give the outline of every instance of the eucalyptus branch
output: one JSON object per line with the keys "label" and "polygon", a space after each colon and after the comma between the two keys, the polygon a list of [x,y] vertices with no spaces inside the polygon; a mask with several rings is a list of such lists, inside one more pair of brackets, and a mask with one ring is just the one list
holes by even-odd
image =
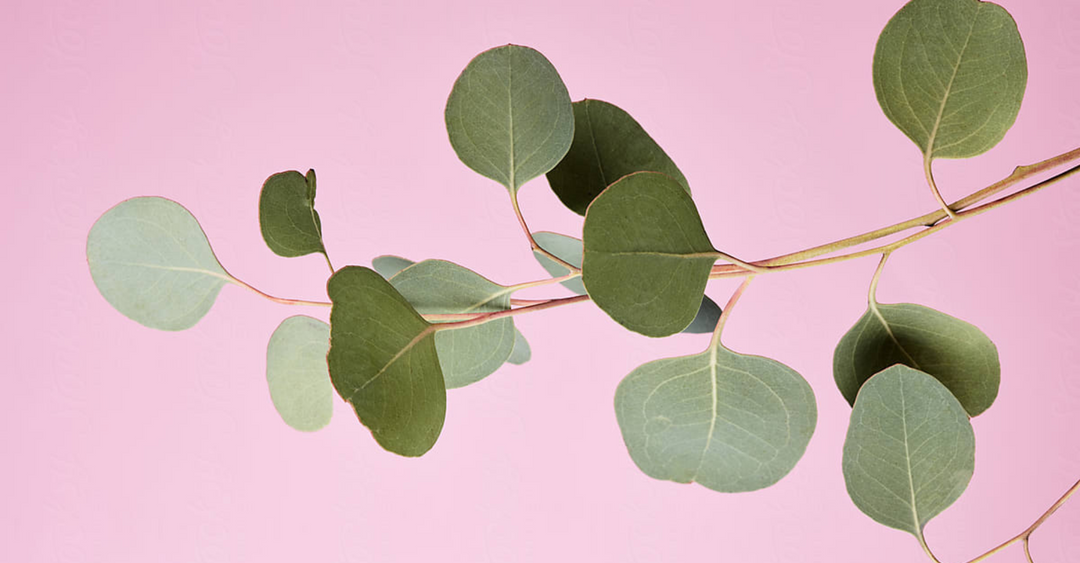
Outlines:
{"label": "eucalyptus branch", "polygon": [[[447,414],[447,390],[476,383],[507,364],[522,364],[532,356],[527,338],[509,321],[451,335],[437,334],[590,300],[623,327],[650,337],[713,332],[709,348],[702,353],[647,362],[622,379],[615,394],[616,417],[631,459],[649,476],[733,493],[770,487],[790,471],[804,454],[817,424],[817,403],[809,383],[795,370],[771,358],[734,353],[719,342],[732,311],[755,275],[827,265],[873,255],[882,257],[870,282],[867,311],[836,344],[832,369],[838,389],[852,407],[842,464],[849,497],[870,518],[913,534],[929,558],[938,563],[922,535],[926,522],[955,502],[975,472],[975,433],[970,421],[992,405],[1000,388],[1001,370],[996,344],[972,324],[914,303],[878,304],[876,290],[890,253],[965,220],[1030,195],[1080,172],[1080,148],[1014,170],[1006,177],[949,205],[940,194],[932,173],[933,158],[968,158],[985,152],[1002,139],[1018,115],[1027,78],[1026,54],[1014,21],[1003,7],[973,0],[918,0],[908,3],[881,32],[874,57],[873,86],[884,115],[921,149],[925,178],[941,208],[897,224],[768,259],[747,262],[718,250],[709,238],[684,174],[635,119],[614,104],[588,99],[574,103],[553,65],[535,49],[512,44],[482,52],[462,71],[447,100],[445,119],[450,144],[465,165],[506,188],[516,217],[534,255],[552,277],[504,286],[453,262],[382,256],[369,267],[348,266],[335,270],[326,253],[315,197],[315,172],[284,171],[267,178],[259,198],[259,224],[270,251],[287,258],[322,252],[332,273],[326,287],[330,302],[277,298],[231,276],[218,261],[198,221],[178,203],[159,197],[135,197],[116,205],[95,222],[87,238],[87,261],[95,284],[112,307],[147,327],[164,330],[191,329],[209,310],[221,287],[230,282],[278,304],[331,307],[329,324],[301,314],[284,320],[271,337],[267,353],[267,379],[277,412],[295,429],[316,430],[329,422],[337,391],[384,449],[405,456],[421,456],[436,444]],[[585,217],[581,239],[530,230],[519,205],[518,189],[542,175],[568,209]],[[1029,536],[1080,488],[1080,480],[1025,531],[969,562],[977,563],[1019,541],[1030,563]],[[702,293],[710,279],[745,277],[722,310]],[[578,296],[547,299],[514,299],[516,291],[560,283]],[[953,57],[954,32],[965,31],[964,47]],[[1070,167],[1007,196],[1005,190]],[[944,89],[924,87],[948,75]],[[909,57],[912,50],[936,56]],[[587,287],[581,264],[589,264]]]}
{"label": "eucalyptus branch", "polygon": [[994,548],[967,562],[970,563],[978,563],[994,555],[1019,541],[1023,541],[1025,553],[1030,562],[1031,559],[1028,544],[1031,534],[1040,526],[1075,494],[1080,488],[1080,480],[1079,480],[1071,487],[1048,509],[1027,528],[1017,535]]}
{"label": "eucalyptus branch", "polygon": [[571,297],[554,299],[519,308],[488,313],[464,314],[425,315],[424,319],[433,320],[452,320],[458,322],[448,322],[436,325],[436,331],[467,328],[504,318],[539,311],[589,300],[588,295],[580,295]]}
{"label": "eucalyptus branch", "polygon": [[[1078,165],[1029,187],[989,203],[959,211],[956,219],[944,219],[944,211],[938,211],[889,227],[826,245],[775,258],[754,262],[755,266],[770,265],[767,272],[785,271],[841,262],[852,259],[893,251],[957,223],[964,219],[978,215],[1035,193],[1077,173],[1080,169]],[[930,226],[921,231],[891,243],[860,251],[824,259],[793,261],[804,256],[818,256],[831,253],[923,225],[928,221],[933,221]],[[715,279],[744,276],[759,272],[752,272],[727,265],[722,265],[713,268],[710,278]],[[990,192],[988,188],[969,197],[968,206],[1003,188]],[[1075,153],[1074,159],[1080,158],[1080,148]],[[981,199],[975,197],[986,192]],[[996,183],[989,188],[999,187]]]}
{"label": "eucalyptus branch", "polygon": [[[788,264],[832,253],[869,242],[921,226],[929,227],[939,222],[947,217],[942,209],[935,211],[892,225],[847,238],[787,254],[754,262],[757,266],[774,266]],[[1080,161],[1080,147],[1067,152],[1027,166],[1019,166],[1007,177],[985,188],[956,201],[950,207],[958,211],[963,210],[1032,177],[1075,161]],[[739,267],[730,265],[721,265],[713,268],[714,274],[736,271]],[[1072,169],[1063,174],[1072,174]]]}
{"label": "eucalyptus branch", "polygon": [[309,306],[330,307],[332,304],[328,302],[314,301],[276,297],[260,290],[245,282],[234,277],[230,276],[228,281],[266,299],[279,304]]}

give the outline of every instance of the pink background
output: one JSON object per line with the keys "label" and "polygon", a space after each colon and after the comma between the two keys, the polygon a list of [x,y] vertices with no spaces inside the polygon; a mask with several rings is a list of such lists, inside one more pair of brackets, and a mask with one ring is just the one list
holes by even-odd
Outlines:
{"label": "pink background", "polygon": [[[127,197],[155,194],[181,202],[199,218],[224,266],[240,278],[281,297],[324,299],[325,266],[320,257],[279,259],[264,246],[257,225],[257,190],[271,172],[315,167],[327,245],[336,264],[365,264],[382,253],[454,260],[505,284],[543,277],[527,249],[503,189],[458,162],[445,136],[442,113],[451,84],[472,56],[509,41],[539,48],[558,68],[573,96],[613,101],[633,114],[669,152],[689,179],[714,244],[743,258],[767,257],[885,225],[935,208],[922,179],[918,150],[882,116],[873,92],[869,69],[876,37],[901,1],[664,3],[498,2],[443,3],[375,2],[109,2],[8,0],[0,49],[4,99],[0,151],[9,217],[0,224],[8,315],[0,330],[6,356],[0,430],[0,561],[100,561],[606,561],[919,561],[917,541],[861,515],[846,494],[839,464],[849,409],[832,383],[831,354],[838,339],[862,313],[874,258],[758,279],[736,311],[724,336],[733,349],[772,356],[802,372],[815,388],[820,411],[817,431],[801,464],[774,488],[736,496],[648,479],[633,465],[622,442],[612,407],[614,388],[625,374],[648,360],[700,351],[707,335],[652,340],[624,331],[589,303],[518,318],[532,345],[534,360],[449,395],[447,423],[437,447],[419,461],[383,453],[340,400],[331,426],[310,436],[287,428],[273,409],[265,383],[265,345],[276,324],[289,315],[327,313],[276,305],[229,286],[197,328],[177,334],[147,330],[112,310],[92,285],[84,257],[85,234],[99,214]],[[882,302],[920,302],[975,323],[998,343],[1004,373],[994,408],[976,419],[977,469],[965,496],[927,527],[928,540],[944,562],[965,561],[1023,529],[1080,476],[1080,348],[1076,345],[1080,300],[1073,258],[1080,249],[1080,178],[910,246],[894,256],[880,287]],[[1074,0],[1003,1],[1020,24],[1031,73],[1020,119],[1003,143],[982,158],[937,164],[942,191],[953,200],[1024,165],[1080,146],[1080,4]],[[1080,501],[1073,501],[1033,537],[1033,552],[1040,563],[1080,559]],[[522,204],[533,228],[580,234],[580,223],[539,179],[522,189]],[[734,284],[714,282],[708,293],[723,304]],[[1023,561],[1017,547],[996,561]]]}

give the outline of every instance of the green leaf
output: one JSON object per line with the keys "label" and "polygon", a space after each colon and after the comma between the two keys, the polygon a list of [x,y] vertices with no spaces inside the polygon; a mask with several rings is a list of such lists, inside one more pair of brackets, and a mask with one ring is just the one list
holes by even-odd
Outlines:
{"label": "green leaf", "polygon": [[991,406],[997,396],[1000,380],[1000,367],[997,350],[992,341],[975,326],[932,309],[912,304],[874,304],[841,339],[834,353],[834,376],[838,387],[847,401],[854,404],[860,387],[875,374],[895,364],[902,364],[922,371],[934,377],[946,386],[966,409],[970,416],[977,416]]}
{"label": "green leaf", "polygon": [[271,175],[263,185],[259,203],[259,215],[262,234],[265,242],[275,254],[286,257],[295,257],[315,253],[326,253],[322,239],[320,218],[314,207],[314,202],[316,191],[316,179],[314,170],[309,170],[306,178],[295,170]]}
{"label": "green leaf", "polygon": [[613,182],[626,175],[642,171],[661,172],[673,178],[689,193],[690,189],[685,177],[663,150],[629,114],[613,104],[598,100],[586,99],[573,104],[575,126],[573,142],[569,151],[556,167],[547,173],[549,184],[562,202],[576,213],[584,215],[590,202]]}
{"label": "green leaf", "polygon": [[373,269],[383,277],[389,279],[405,268],[416,263],[401,257],[389,255],[385,255],[377,257],[372,260]]}
{"label": "green leaf", "polygon": [[217,260],[204,233],[195,218],[178,203],[159,197],[137,197],[120,203],[103,214],[93,225],[87,237],[87,260],[94,283],[105,299],[122,314],[148,327],[163,330],[183,330],[195,325],[209,310],[222,286],[233,281]]}
{"label": "green leaf", "polygon": [[[533,233],[534,240],[540,247],[568,263],[579,268],[582,264],[583,246],[581,240],[561,234],[541,231]],[[546,271],[553,277],[561,277],[569,274],[570,270],[543,254],[534,251],[535,258]],[[586,291],[580,276],[561,282],[564,287],[579,295],[586,295]]]}
{"label": "green leaf", "polygon": [[471,169],[502,184],[514,193],[526,182],[551,170],[567,153],[574,135],[574,116],[568,92],[556,70],[544,56],[531,48],[514,45],[508,45],[483,52],[472,60],[455,82],[445,110],[445,119],[450,141],[459,158]]}
{"label": "green leaf", "polygon": [[996,4],[974,0],[914,0],[903,7],[889,22],[879,37],[873,62],[873,81],[878,100],[886,116],[917,145],[927,158],[965,158],[983,153],[998,143],[1015,121],[1026,86],[1027,70],[1024,47],[1015,22],[1006,10]]}
{"label": "green leaf", "polygon": [[[422,315],[435,314],[486,313],[510,309],[512,289],[496,284],[457,264],[440,260],[427,260],[403,269],[389,280],[396,290]],[[495,372],[511,355],[515,342],[515,331],[512,318],[507,317],[468,328],[440,331],[434,336],[447,388],[457,388],[474,383]]]}
{"label": "green leaf", "polygon": [[337,271],[329,280],[327,290],[332,303],[330,347],[327,358],[331,380],[339,395],[353,407],[361,422],[370,429],[374,438],[385,449],[404,456],[418,456],[428,451],[437,440],[445,419],[446,399],[445,386],[435,345],[434,330],[387,281],[372,270],[356,266],[349,266]]}
{"label": "green leaf", "polygon": [[860,391],[852,413],[843,452],[843,472],[849,494],[858,508],[879,523],[912,533],[922,541],[922,532],[926,523],[953,503],[964,491],[974,472],[974,433],[965,411],[953,395],[932,376],[898,364],[872,377]]}
{"label": "green leaf", "polygon": [[619,425],[630,455],[639,468],[650,477],[684,483],[697,482],[708,488],[723,492],[739,492],[760,489],[774,484],[791,470],[804,453],[816,425],[816,403],[810,386],[798,373],[783,364],[767,358],[739,354],[718,345],[701,354],[653,361],[637,368],[620,383],[616,392],[615,405]]}
{"label": "green leaf", "polygon": [[330,327],[326,323],[307,316],[293,316],[284,320],[271,336],[267,350],[267,380],[274,407],[289,426],[302,431],[313,431],[321,429],[330,422],[333,412],[333,388],[330,380],[327,363],[330,335]]}
{"label": "green leaf", "polygon": [[[583,250],[583,245],[581,240],[561,234],[549,232],[537,232],[533,234],[534,239],[540,247],[568,263],[581,269]],[[686,333],[711,333],[714,329],[722,311],[720,307],[709,297],[703,295],[699,310],[693,321],[682,331]],[[560,277],[571,273],[568,269],[541,253],[534,251],[534,256],[544,269],[553,277]],[[575,278],[561,282],[569,290],[579,295],[583,295],[587,293],[580,276]]]}
{"label": "green leaf", "polygon": [[687,328],[699,311],[710,270],[718,255],[708,239],[693,201],[681,185],[666,175],[652,172],[639,172],[625,177],[614,183],[592,202],[584,220],[584,239],[583,283],[595,303],[618,323],[631,330],[652,337],[668,336]]}
{"label": "green leaf", "polygon": [[507,362],[516,365],[520,365],[528,362],[531,358],[531,349],[523,334],[519,330],[515,329],[515,339],[512,352]]}

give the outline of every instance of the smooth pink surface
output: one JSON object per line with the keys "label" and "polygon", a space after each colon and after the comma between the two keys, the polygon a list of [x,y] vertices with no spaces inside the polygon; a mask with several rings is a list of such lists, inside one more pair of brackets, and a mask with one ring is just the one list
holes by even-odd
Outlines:
{"label": "smooth pink surface", "polygon": [[[532,345],[533,360],[450,395],[446,425],[436,449],[417,461],[384,453],[341,401],[330,427],[311,435],[290,430],[273,410],[264,377],[266,341],[279,321],[298,312],[324,317],[326,312],[276,305],[228,286],[209,315],[187,333],[146,330],[112,310],[93,287],[84,258],[85,234],[99,214],[125,198],[154,194],[180,201],[198,217],[226,269],[274,295],[321,300],[327,272],[321,258],[279,259],[262,244],[257,221],[258,190],[268,174],[317,168],[327,245],[336,264],[366,264],[379,253],[451,259],[506,284],[543,277],[527,249],[503,188],[462,166],[447,141],[442,114],[453,80],[474,54],[510,42],[536,47],[557,66],[573,97],[606,99],[630,111],[676,160],[692,186],[711,238],[720,248],[744,258],[768,257],[895,222],[934,209],[916,148],[885,119],[876,102],[869,72],[876,37],[902,1],[634,2],[242,2],[6,1],[0,47],[3,97],[0,169],[7,184],[2,252],[7,320],[0,327],[5,354],[0,432],[0,560],[16,562],[411,561],[747,561],[920,561],[924,557],[912,536],[879,525],[858,511],[846,494],[839,464],[849,409],[831,380],[832,347],[862,312],[874,258],[758,279],[731,319],[724,340],[737,351],[769,355],[801,371],[815,389],[820,411],[817,431],[801,464],[773,489],[732,496],[646,478],[626,455],[611,404],[622,376],[647,360],[701,351],[707,335],[654,340],[626,332],[589,303],[518,318]],[[975,323],[998,343],[1004,373],[995,407],[976,419],[977,469],[965,496],[927,527],[928,540],[943,562],[963,562],[1023,529],[1080,476],[1080,292],[1074,258],[1080,248],[1080,178],[910,246],[894,256],[880,286],[882,302],[920,302]],[[1023,33],[1031,72],[1020,118],[1002,144],[979,159],[937,163],[938,182],[951,200],[1007,175],[1014,168],[1080,146],[1080,4],[1074,0],[1004,1]],[[1033,537],[1032,552],[1040,563],[1080,560],[1079,499],[1061,510]],[[521,191],[531,227],[577,234],[581,224],[538,178]],[[708,293],[723,304],[734,284],[714,282]],[[1018,547],[995,561],[1023,561]]]}

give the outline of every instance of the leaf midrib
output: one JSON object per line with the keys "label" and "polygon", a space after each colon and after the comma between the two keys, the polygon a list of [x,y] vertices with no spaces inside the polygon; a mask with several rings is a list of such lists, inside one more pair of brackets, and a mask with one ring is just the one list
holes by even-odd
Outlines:
{"label": "leaf midrib", "polygon": [[972,36],[980,13],[982,8],[982,1],[976,4],[976,11],[963,45],[960,50],[958,57],[948,84],[946,86],[938,112],[927,143],[926,158],[931,159],[933,155],[936,138],[955,79],[959,69],[962,64],[963,58]]}
{"label": "leaf midrib", "polygon": [[907,416],[905,395],[903,389],[903,376],[898,379],[900,389],[901,407],[901,419],[904,436],[905,458],[909,483],[910,503],[915,532],[920,541],[923,541],[921,528],[918,514],[916,496],[911,463],[911,458],[906,420]]}

